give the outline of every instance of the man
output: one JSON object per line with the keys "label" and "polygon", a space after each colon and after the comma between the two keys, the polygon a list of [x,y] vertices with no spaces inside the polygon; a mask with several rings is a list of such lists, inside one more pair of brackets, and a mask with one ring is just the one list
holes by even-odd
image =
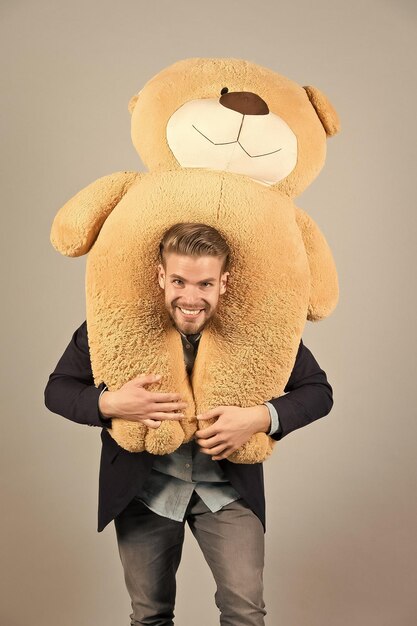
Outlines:
{"label": "man", "polygon": [[[215,599],[220,612],[221,624],[232,626],[263,626],[266,612],[263,597],[265,506],[262,463],[246,465],[229,462],[226,457],[242,445],[256,432],[267,432],[276,440],[328,413],[332,406],[332,390],[323,371],[301,340],[292,374],[285,389],[286,394],[255,407],[214,407],[202,417],[218,417],[214,425],[196,432],[195,439],[181,446],[172,454],[157,456],[147,452],[131,453],[121,448],[108,433],[112,417],[141,422],[156,429],[164,419],[181,419],[185,404],[177,393],[150,392],[145,387],[158,380],[155,372],[129,380],[117,391],[108,391],[105,385],[94,387],[89,354],[85,321],[76,332],[45,387],[45,403],[49,409],[79,423],[102,426],[102,452],[100,470],[99,511],[99,533],[113,518],[127,588],[132,600],[131,624],[173,625],[176,586],[175,577],[181,556],[186,521],[197,540],[217,584]],[[223,237],[213,228],[200,224],[177,224],[166,232],[160,246],[161,262],[158,268],[158,283],[164,291],[165,306],[173,324],[181,335],[187,372],[191,373],[201,335],[209,319],[216,314],[220,297],[226,292],[229,269],[230,251]]]}

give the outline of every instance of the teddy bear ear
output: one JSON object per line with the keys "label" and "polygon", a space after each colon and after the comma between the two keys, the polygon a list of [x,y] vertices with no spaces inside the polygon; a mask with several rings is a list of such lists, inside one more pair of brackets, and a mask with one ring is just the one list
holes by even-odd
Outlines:
{"label": "teddy bear ear", "polygon": [[337,113],[328,99],[320,90],[312,86],[303,86],[306,92],[310,101],[316,112],[328,136],[332,136],[336,134],[340,131],[340,121]]}
{"label": "teddy bear ear", "polygon": [[140,92],[139,93],[134,95],[129,101],[128,106],[129,113],[132,114],[138,100]]}

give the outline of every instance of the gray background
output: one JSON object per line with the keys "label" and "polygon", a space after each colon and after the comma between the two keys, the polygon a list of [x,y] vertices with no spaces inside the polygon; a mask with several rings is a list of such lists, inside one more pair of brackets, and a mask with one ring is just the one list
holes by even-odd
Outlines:
{"label": "gray background", "polygon": [[[111,626],[129,623],[130,602],[125,587],[112,524],[101,535],[96,532],[99,430],[77,425],[45,410],[42,393],[48,376],[85,315],[84,282],[85,260],[61,257],[49,244],[49,231],[55,213],[78,189],[113,171],[143,169],[130,140],[128,100],[153,75],[176,60],[194,56],[238,56],[271,68],[304,85],[313,84],[325,92],[341,116],[343,133],[329,140],[327,164],[318,178],[296,202],[316,220],[331,245],[339,271],[341,295],[337,309],[327,321],[306,326],[304,338],[334,387],[335,406],[329,416],[285,438],[265,465],[267,505],[265,592],[269,626],[411,626],[417,623],[416,476],[416,414],[413,387],[415,372],[415,161],[415,103],[416,3],[402,0],[336,2],[332,0],[289,2],[136,2],[27,0],[1,3],[2,124],[2,323],[1,552],[2,577],[0,623],[9,626]],[[188,528],[178,579],[176,624],[208,626],[218,623],[212,576]]]}

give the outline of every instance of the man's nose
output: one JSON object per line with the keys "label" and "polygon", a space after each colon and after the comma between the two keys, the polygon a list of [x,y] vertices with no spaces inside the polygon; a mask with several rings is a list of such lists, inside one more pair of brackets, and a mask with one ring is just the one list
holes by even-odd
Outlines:
{"label": "man's nose", "polygon": [[186,285],[184,289],[183,294],[182,301],[188,305],[199,304],[200,300],[199,287],[192,285]]}
{"label": "man's nose", "polygon": [[267,103],[257,94],[250,92],[231,92],[222,95],[219,100],[220,104],[228,108],[245,115],[266,115],[270,112]]}

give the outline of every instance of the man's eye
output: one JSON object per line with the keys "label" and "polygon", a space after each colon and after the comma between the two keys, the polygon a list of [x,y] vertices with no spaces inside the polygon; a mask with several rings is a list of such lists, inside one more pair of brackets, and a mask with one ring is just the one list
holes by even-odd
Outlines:
{"label": "man's eye", "polygon": [[208,282],[206,282],[202,284],[204,285],[202,286],[212,286],[212,283]]}
{"label": "man's eye", "polygon": [[181,283],[183,282],[179,279],[174,279],[173,282],[176,283]]}

